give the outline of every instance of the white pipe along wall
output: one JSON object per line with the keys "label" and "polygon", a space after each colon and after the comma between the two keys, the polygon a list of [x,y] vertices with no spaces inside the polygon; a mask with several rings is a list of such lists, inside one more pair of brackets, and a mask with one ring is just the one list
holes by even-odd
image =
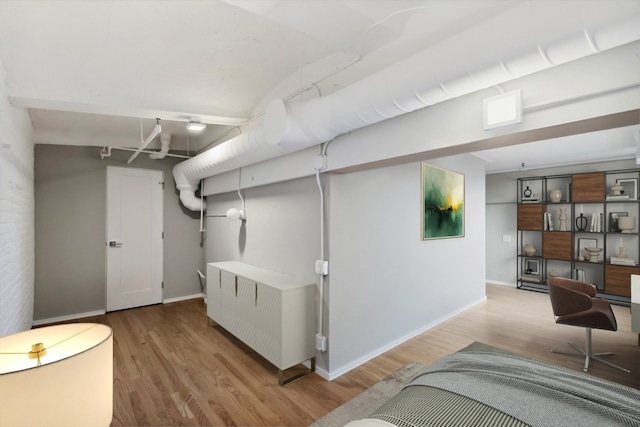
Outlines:
{"label": "white pipe along wall", "polygon": [[[195,196],[201,179],[320,144],[342,134],[438,103],[496,85],[640,39],[640,1],[612,1],[607,3],[606,14],[597,2],[524,2],[499,15],[333,93],[313,99],[285,104],[281,99],[274,99],[267,107],[262,125],[227,141],[174,167],[173,173],[183,206],[193,211],[204,210],[202,200]],[[464,52],[464,57],[455,56]],[[537,26],[544,22],[544,28]]]}

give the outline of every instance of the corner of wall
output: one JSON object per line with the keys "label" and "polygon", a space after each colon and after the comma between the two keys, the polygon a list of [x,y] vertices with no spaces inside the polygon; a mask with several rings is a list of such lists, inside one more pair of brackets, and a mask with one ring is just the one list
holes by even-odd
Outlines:
{"label": "corner of wall", "polygon": [[31,121],[27,112],[13,107],[9,103],[3,67],[0,61],[0,223],[3,229],[0,235],[0,299],[0,337],[32,328],[33,317],[34,283],[34,146]]}

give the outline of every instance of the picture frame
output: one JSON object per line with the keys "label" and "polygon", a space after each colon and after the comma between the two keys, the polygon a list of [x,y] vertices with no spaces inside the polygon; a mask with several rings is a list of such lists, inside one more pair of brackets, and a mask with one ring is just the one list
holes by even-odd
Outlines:
{"label": "picture frame", "polygon": [[610,212],[609,215],[608,231],[611,232],[618,232],[622,231],[618,228],[618,218],[622,216],[628,216],[628,212]]}
{"label": "picture frame", "polygon": [[583,256],[586,260],[589,255],[585,248],[590,247],[598,247],[598,243],[597,239],[585,238],[579,238],[578,241],[578,251],[576,255],[576,257]]}
{"label": "picture frame", "polygon": [[542,274],[540,269],[541,263],[539,259],[527,258],[526,258],[524,262],[524,274],[528,275],[529,276],[534,276],[538,277]]}
{"label": "picture frame", "polygon": [[638,184],[638,178],[623,178],[616,181],[618,184],[622,185],[623,189],[623,194],[629,196],[629,200],[638,200],[638,194],[637,190]]}
{"label": "picture frame", "polygon": [[464,237],[465,225],[465,178],[464,174],[423,163],[422,162],[421,211],[421,240]]}

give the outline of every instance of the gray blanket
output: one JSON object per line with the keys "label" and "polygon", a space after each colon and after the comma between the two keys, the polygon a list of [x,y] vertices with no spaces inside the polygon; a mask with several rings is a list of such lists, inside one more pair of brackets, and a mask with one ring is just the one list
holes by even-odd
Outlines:
{"label": "gray blanket", "polygon": [[445,357],[435,362],[406,387],[423,385],[443,389],[478,401],[510,415],[532,426],[551,426],[555,427],[570,426],[640,426],[640,391],[583,374],[516,355],[484,352],[460,352]]}

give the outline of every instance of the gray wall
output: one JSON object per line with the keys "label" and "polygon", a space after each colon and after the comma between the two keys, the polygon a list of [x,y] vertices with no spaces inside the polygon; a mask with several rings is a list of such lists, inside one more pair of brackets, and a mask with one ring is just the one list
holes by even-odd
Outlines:
{"label": "gray wall", "polygon": [[[51,319],[101,311],[105,311],[105,235],[106,213],[106,165],[127,167],[126,161],[132,153],[113,150],[112,157],[101,160],[99,147],[86,147],[43,145],[36,145],[35,152],[35,236],[36,243],[34,320]],[[129,167],[163,170],[165,180],[164,203],[164,300],[196,295],[201,293],[196,271],[204,268],[199,227],[199,216],[192,213],[186,216],[179,202],[171,172],[178,159],[168,157],[162,160],[150,160],[147,155],[141,154]]]}
{"label": "gray wall", "polygon": [[[318,280],[314,272],[314,261],[320,257],[319,214],[319,191],[314,177],[308,177],[276,184],[241,190],[245,201],[247,220],[242,222],[219,217],[208,217],[206,221],[206,262],[234,260],[297,277],[314,283]],[[230,207],[241,208],[242,203],[236,191],[219,195],[207,197],[207,215],[224,214]]]}
{"label": "gray wall", "polygon": [[[462,310],[484,299],[484,163],[473,156],[457,156],[429,162],[436,165],[464,173],[466,185],[466,225],[464,238],[422,241],[420,237],[420,199],[421,173],[420,162],[347,174],[322,174],[327,219],[325,232],[328,236],[325,249],[329,263],[329,274],[325,283],[324,333],[328,338],[328,352],[317,354],[318,370],[327,377],[332,378]],[[207,218],[206,262],[237,260],[319,283],[313,267],[320,254],[319,193],[314,176],[241,190],[246,201],[247,221],[243,224],[216,217]],[[228,208],[242,206],[236,191],[207,196],[208,215],[224,214]],[[464,269],[450,259],[453,254],[464,263]],[[220,176],[221,185],[227,179]],[[376,332],[363,334],[363,330]]]}
{"label": "gray wall", "polygon": [[339,375],[459,312],[485,299],[484,265],[484,162],[473,156],[462,155],[431,160],[427,163],[465,174],[465,235],[461,238],[422,240],[420,231],[421,217],[421,163],[415,163],[349,174],[331,176],[330,279],[330,371],[333,376]]}

